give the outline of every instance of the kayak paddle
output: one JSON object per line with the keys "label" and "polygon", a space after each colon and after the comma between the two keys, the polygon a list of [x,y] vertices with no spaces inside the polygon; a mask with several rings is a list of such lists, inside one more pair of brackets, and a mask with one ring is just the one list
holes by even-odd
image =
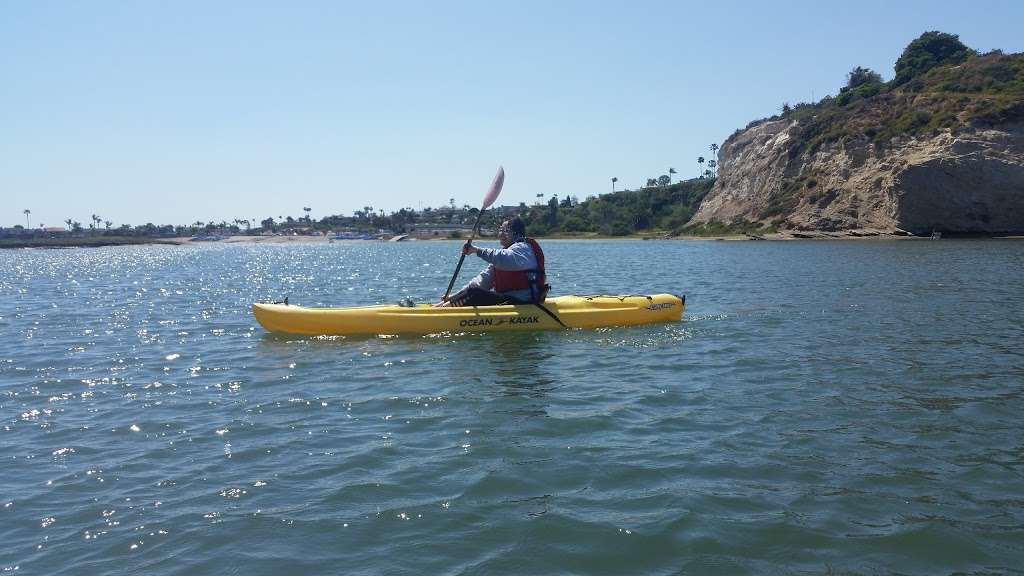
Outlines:
{"label": "kayak paddle", "polygon": [[[467,244],[472,242],[478,230],[484,211],[493,204],[500,194],[503,185],[504,177],[504,168],[500,166],[484,199],[476,221]],[[463,252],[445,293],[443,299],[447,299],[463,264],[466,254]]]}

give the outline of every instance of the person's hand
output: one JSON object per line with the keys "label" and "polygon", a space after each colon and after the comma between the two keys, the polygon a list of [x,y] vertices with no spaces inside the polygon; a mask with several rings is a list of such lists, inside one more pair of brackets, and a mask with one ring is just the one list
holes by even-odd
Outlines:
{"label": "person's hand", "polygon": [[464,255],[471,255],[478,252],[478,248],[472,245],[471,241],[467,241],[462,250]]}
{"label": "person's hand", "polygon": [[434,304],[433,303],[433,307],[446,307],[450,305],[449,303],[450,297],[448,296],[442,296],[440,301]]}

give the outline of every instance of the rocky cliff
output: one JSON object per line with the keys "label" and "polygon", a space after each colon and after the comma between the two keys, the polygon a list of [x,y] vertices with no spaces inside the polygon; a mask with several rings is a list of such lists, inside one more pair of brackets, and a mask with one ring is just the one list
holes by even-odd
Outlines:
{"label": "rocky cliff", "polygon": [[1024,89],[1024,56],[994,53],[931,69],[910,82],[895,87],[877,82],[869,89],[859,86],[814,105],[803,105],[736,133],[720,147],[718,178],[689,225],[693,228],[714,226],[739,231],[799,231],[842,232],[853,235],[872,234],[1008,234],[1024,232]]}
{"label": "rocky cliff", "polygon": [[922,235],[934,232],[992,234],[1024,232],[1024,123],[995,129],[976,129],[952,135],[948,130],[924,139],[906,138],[882,150],[865,139],[824,147],[812,154],[805,153],[790,159],[787,145],[794,122],[779,119],[759,125],[730,138],[720,149],[720,171],[716,183],[691,222],[698,225],[716,221],[725,224],[759,224],[765,229],[808,231],[848,231],[852,233],[907,233]]}

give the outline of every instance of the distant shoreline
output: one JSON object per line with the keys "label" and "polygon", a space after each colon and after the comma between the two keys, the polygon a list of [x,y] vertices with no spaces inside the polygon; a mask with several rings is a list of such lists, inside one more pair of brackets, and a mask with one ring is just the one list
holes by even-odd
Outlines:
{"label": "distant shoreline", "polygon": [[181,244],[174,239],[165,238],[105,236],[92,236],[94,237],[42,238],[8,238],[0,239],[0,249],[31,248],[67,248],[90,247],[155,244],[174,245]]}
{"label": "distant shoreline", "polygon": [[[259,236],[235,235],[216,241],[195,241],[193,237],[152,238],[140,237],[101,237],[14,239],[0,239],[0,249],[33,248],[79,248],[138,245],[164,245],[175,246],[186,245],[251,244],[319,244],[335,242],[381,242],[373,240],[337,240],[323,236]],[[583,235],[555,235],[539,237],[540,240],[596,240],[609,241],[632,240],[689,241],[762,241],[827,240],[877,241],[882,240],[929,240],[928,237],[910,236],[876,233],[865,234],[841,232],[782,232],[760,235],[737,234],[733,235],[699,236],[693,235],[669,236],[654,234],[635,234],[623,236]],[[946,239],[1001,239],[1022,240],[1024,236],[1015,235],[995,236],[972,236],[946,236]],[[445,241],[462,242],[466,239],[443,237],[428,238],[410,238],[404,241]],[[496,240],[492,237],[479,237],[474,240],[479,243]]]}

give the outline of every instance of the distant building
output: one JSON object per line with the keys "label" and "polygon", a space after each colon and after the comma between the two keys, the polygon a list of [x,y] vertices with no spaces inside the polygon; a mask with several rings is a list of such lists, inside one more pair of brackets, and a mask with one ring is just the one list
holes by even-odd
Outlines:
{"label": "distant building", "polygon": [[472,231],[472,225],[456,224],[443,224],[439,223],[435,224],[420,224],[410,231],[409,235],[416,238],[436,238],[459,237],[468,237]]}
{"label": "distant building", "polygon": [[519,204],[521,205],[504,205],[496,207],[492,207],[492,212],[504,218],[514,217],[528,211],[528,209],[525,205]]}

